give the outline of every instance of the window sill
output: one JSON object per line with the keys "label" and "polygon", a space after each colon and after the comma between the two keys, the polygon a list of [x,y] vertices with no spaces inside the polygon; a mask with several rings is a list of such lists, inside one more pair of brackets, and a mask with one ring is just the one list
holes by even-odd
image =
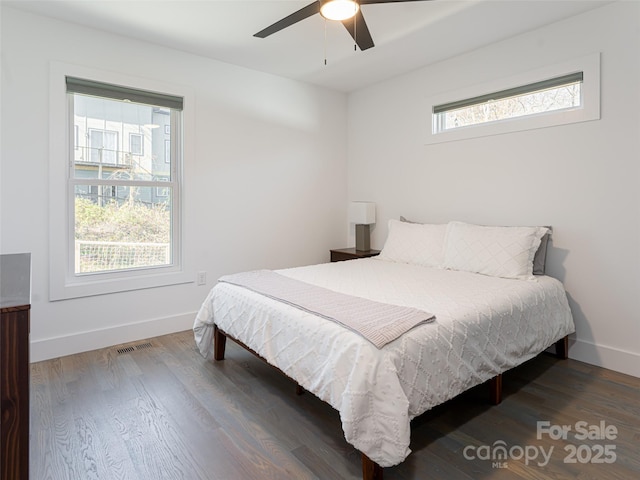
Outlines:
{"label": "window sill", "polygon": [[50,286],[50,301],[55,301],[115,293],[182,284],[194,283],[195,272],[173,272],[151,273],[147,270],[143,274],[133,275],[129,272],[124,273],[110,274],[109,278],[104,279],[105,275],[68,279],[63,282],[52,282]]}

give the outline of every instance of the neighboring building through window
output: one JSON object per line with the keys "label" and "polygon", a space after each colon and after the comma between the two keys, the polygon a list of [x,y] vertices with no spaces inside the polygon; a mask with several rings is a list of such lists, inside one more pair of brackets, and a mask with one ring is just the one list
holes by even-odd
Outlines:
{"label": "neighboring building through window", "polygon": [[[72,131],[76,132],[76,149],[69,149],[73,158],[69,176],[70,228],[73,234],[70,256],[71,275],[80,276],[174,266],[179,262],[180,240],[179,230],[180,214],[178,203],[180,187],[180,151],[165,153],[165,132],[169,132],[171,145],[181,145],[182,98],[143,91],[67,76],[66,81]],[[128,140],[128,145],[120,144]]]}

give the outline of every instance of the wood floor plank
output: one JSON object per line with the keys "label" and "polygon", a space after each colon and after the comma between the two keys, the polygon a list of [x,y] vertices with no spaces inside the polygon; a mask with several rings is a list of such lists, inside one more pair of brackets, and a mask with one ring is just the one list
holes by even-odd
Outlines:
{"label": "wood floor plank", "polygon": [[136,474],[135,464],[128,451],[121,435],[126,421],[122,416],[126,409],[126,399],[130,398],[131,394],[127,392],[127,387],[121,384],[118,389],[103,391],[100,383],[92,383],[88,374],[83,381],[77,380],[70,383],[68,387],[72,392],[74,401],[74,414],[76,434],[89,439],[86,443],[91,447],[98,460],[95,463],[95,478],[106,479],[118,479],[135,478]]}
{"label": "wood floor plank", "polygon": [[[336,469],[330,464],[315,450],[305,445],[301,445],[292,451],[293,455],[301,462],[314,474],[316,478],[323,479],[339,479],[348,478],[342,468]],[[353,477],[358,478],[354,472]]]}
{"label": "wood floor plank", "polygon": [[[222,480],[285,479],[356,480],[361,478],[360,454],[344,440],[338,413],[309,392],[297,397],[293,382],[230,341],[224,362],[203,359],[195,348],[192,332],[188,331],[33,364],[31,368],[31,437],[30,458],[32,477],[41,480],[174,480]],[[503,375],[504,401],[498,406],[489,406],[486,385],[475,388],[417,418],[412,421],[411,455],[400,465],[384,469],[385,480],[491,479],[498,480],[640,479],[640,459],[636,449],[640,438],[640,380],[573,360],[563,360],[544,354]],[[546,421],[553,425],[598,424],[602,420],[618,429],[616,440],[589,439],[536,437],[538,421]],[[547,466],[522,458],[511,458],[499,465],[490,460],[466,458],[465,454],[494,446],[501,441],[509,447],[554,449]],[[567,445],[592,450],[608,441],[615,446],[616,460],[610,464],[587,462],[566,463]]]}
{"label": "wood floor plank", "polygon": [[[221,416],[225,419],[220,427],[228,429],[224,432],[231,455],[235,455],[241,444],[244,457],[253,459],[245,464],[243,468],[251,470],[256,474],[260,471],[262,477],[268,478],[272,475],[262,467],[265,463],[279,466],[275,470],[272,466],[274,478],[309,478],[308,472],[300,470],[298,460],[293,461],[282,454],[282,450],[289,450],[287,445],[279,439],[275,441],[272,429],[264,429],[264,412],[272,406],[265,403],[264,395],[259,395],[244,381],[242,386],[238,388],[242,395],[235,390],[230,404],[228,398],[218,400],[218,409],[222,410]],[[145,372],[146,384],[159,386],[171,383],[167,376],[173,376],[167,367],[162,367],[163,363],[156,358],[154,362],[147,362],[140,368]],[[174,388],[170,396],[175,396],[184,390],[177,385],[174,377]],[[246,438],[236,438],[235,434],[239,430],[252,433]],[[232,361],[226,367],[233,371]],[[254,382],[258,388],[263,389],[259,382]],[[168,357],[163,357],[163,361],[169,361]],[[195,404],[197,400],[189,402]]]}

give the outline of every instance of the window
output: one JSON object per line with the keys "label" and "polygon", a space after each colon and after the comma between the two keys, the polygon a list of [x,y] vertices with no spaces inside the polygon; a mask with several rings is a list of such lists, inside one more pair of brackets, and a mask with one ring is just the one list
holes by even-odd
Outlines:
{"label": "window", "polygon": [[144,155],[144,150],[143,135],[138,133],[129,133],[129,140],[130,146],[129,150],[132,155]]}
{"label": "window", "polygon": [[[194,104],[194,92],[186,86],[169,83],[163,80],[51,61],[49,80],[49,146],[49,297],[52,301],[195,282],[194,249],[189,247],[194,226],[183,207],[188,204],[190,187],[188,172],[193,161],[194,110],[187,107]],[[171,162],[165,163],[164,138],[171,139]],[[92,159],[91,152],[94,147],[103,152]]]}
{"label": "window", "polygon": [[[155,192],[156,197],[161,198],[168,197],[170,194],[170,190],[163,186],[161,187],[156,187]],[[169,178],[163,177],[159,177],[158,176],[157,181],[162,182],[167,182]]]}
{"label": "window", "polygon": [[500,121],[520,117],[582,107],[581,87],[583,80],[583,72],[574,73],[534,83],[445,104],[439,105],[433,107],[434,122],[433,123],[434,133],[486,123]]}
{"label": "window", "polygon": [[[93,129],[89,129],[89,135],[88,137],[89,143],[87,148],[89,161],[93,163],[103,164],[105,163],[112,164],[116,164],[117,153],[118,149],[118,132]],[[74,125],[74,127],[79,127],[79,125]]]}
{"label": "window", "polygon": [[428,127],[425,144],[460,140],[595,120],[600,119],[600,54],[596,53],[590,55],[541,68],[511,77],[500,78],[490,82],[436,95],[427,99]]}
{"label": "window", "polygon": [[171,161],[171,141],[169,140],[165,140],[164,143],[164,158],[166,163],[170,163]]}
{"label": "window", "polygon": [[[69,199],[73,234],[71,275],[82,276],[132,270],[171,267],[177,259],[180,241],[178,226],[179,213],[175,207],[180,186],[177,173],[178,151],[171,156],[173,163],[159,171],[153,158],[163,153],[153,151],[153,144],[163,145],[160,141],[154,142],[154,136],[159,132],[157,115],[169,116],[170,135],[174,140],[173,144],[180,144],[182,99],[71,77],[67,77],[66,82],[70,113],[69,118],[80,133],[80,145],[85,134],[87,156],[73,152],[73,160],[69,175]],[[126,136],[130,139],[129,153],[119,149],[118,139]],[[151,147],[145,155],[143,146],[146,142]],[[166,194],[159,197],[156,193],[159,188]],[[157,180],[160,173],[164,181]]]}

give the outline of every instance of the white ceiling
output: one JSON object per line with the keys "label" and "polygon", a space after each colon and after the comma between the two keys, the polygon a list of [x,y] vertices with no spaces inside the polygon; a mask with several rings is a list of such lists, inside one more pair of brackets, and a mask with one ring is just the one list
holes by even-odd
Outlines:
{"label": "white ceiling", "polygon": [[307,0],[46,0],[2,0],[5,5],[142,40],[249,68],[348,92],[417,68],[600,6],[612,0],[439,0],[367,5],[361,7],[376,46],[363,52],[354,50],[354,42],[341,23],[326,22],[326,42],[324,18],[315,15],[264,39],[254,38],[253,34],[312,2]]}

